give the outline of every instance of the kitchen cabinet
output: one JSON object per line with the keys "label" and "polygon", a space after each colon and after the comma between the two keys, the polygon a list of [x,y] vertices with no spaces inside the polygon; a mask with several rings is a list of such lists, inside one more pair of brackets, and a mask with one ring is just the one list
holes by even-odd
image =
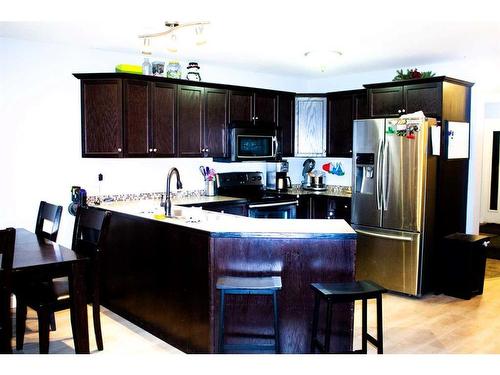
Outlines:
{"label": "kitchen cabinet", "polygon": [[148,150],[149,154],[158,157],[171,157],[176,155],[176,99],[177,85],[161,82],[153,82],[150,84],[151,88],[152,106],[151,117],[150,146]]}
{"label": "kitchen cabinet", "polygon": [[131,157],[147,157],[149,153],[149,143],[150,119],[149,112],[150,106],[149,83],[144,81],[132,80],[123,80],[123,107],[124,111],[123,122],[125,146],[124,149],[124,156]]}
{"label": "kitchen cabinet", "polygon": [[177,110],[178,116],[178,155],[181,157],[199,157],[203,156],[204,148],[204,136],[203,132],[204,120],[204,87],[178,85],[178,106]]}
{"label": "kitchen cabinet", "polygon": [[261,127],[269,127],[273,128],[276,127],[277,121],[277,110],[278,96],[272,92],[256,91],[254,94],[254,115],[253,120],[255,125]]}
{"label": "kitchen cabinet", "polygon": [[278,152],[283,157],[294,157],[294,127],[295,123],[294,119],[295,109],[295,95],[279,94],[278,101]]}
{"label": "kitchen cabinet", "polygon": [[228,91],[223,89],[205,88],[205,103],[204,142],[203,155],[213,157],[223,157],[227,156],[227,137],[228,101]]}
{"label": "kitchen cabinet", "polygon": [[327,100],[325,96],[297,96],[295,102],[295,140],[294,144],[295,156],[302,157],[322,157],[326,156],[326,130],[327,108]]}
{"label": "kitchen cabinet", "polygon": [[242,121],[249,122],[253,121],[254,116],[253,107],[253,91],[239,91],[231,90],[229,93],[229,122]]}
{"label": "kitchen cabinet", "polygon": [[311,195],[301,195],[299,198],[299,205],[297,211],[297,218],[306,219],[343,219],[350,224],[351,218],[351,198],[345,197],[340,197],[317,194],[318,195]]}
{"label": "kitchen cabinet", "polygon": [[229,122],[239,122],[237,121],[251,122],[256,126],[271,127],[275,127],[277,122],[277,104],[278,98],[277,93],[265,91],[255,91],[251,90],[245,91],[239,91],[231,90],[229,96]]}
{"label": "kitchen cabinet", "polygon": [[327,145],[327,156],[352,158],[353,120],[363,118],[367,116],[367,94],[366,90],[352,90],[350,91],[335,92],[327,94],[328,108]]}
{"label": "kitchen cabinet", "polygon": [[175,123],[176,85],[154,82],[149,82],[137,80],[123,80],[124,102],[124,139],[125,143],[124,152],[124,157],[161,157],[176,156],[175,137]]}
{"label": "kitchen cabinet", "polygon": [[121,157],[123,153],[122,120],[122,79],[87,79],[81,81],[81,108],[82,130],[82,157]]}
{"label": "kitchen cabinet", "polygon": [[412,83],[401,84],[398,82],[388,87],[384,84],[382,88],[375,85],[365,85],[368,89],[369,107],[370,111],[369,113],[371,118],[382,117],[397,117],[404,114],[422,110],[427,117],[440,117],[442,102],[442,84],[438,82]]}

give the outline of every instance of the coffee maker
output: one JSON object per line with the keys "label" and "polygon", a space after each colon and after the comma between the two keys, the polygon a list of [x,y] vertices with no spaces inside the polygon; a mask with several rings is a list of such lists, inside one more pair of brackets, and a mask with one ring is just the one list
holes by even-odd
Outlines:
{"label": "coffee maker", "polygon": [[288,163],[285,159],[280,161],[266,162],[266,188],[272,190],[285,190],[291,187],[291,179],[287,176],[288,170]]}

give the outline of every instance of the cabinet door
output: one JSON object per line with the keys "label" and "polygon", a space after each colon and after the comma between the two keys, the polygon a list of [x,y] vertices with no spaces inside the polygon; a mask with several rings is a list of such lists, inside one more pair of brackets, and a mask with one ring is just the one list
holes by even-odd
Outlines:
{"label": "cabinet door", "polygon": [[351,223],[351,199],[346,197],[329,197],[327,204],[327,218],[334,219],[344,219],[347,223]]}
{"label": "cabinet door", "polygon": [[296,215],[297,219],[311,219],[311,196],[307,195],[302,195],[298,198],[299,202],[299,205],[297,206]]}
{"label": "cabinet door", "polygon": [[227,109],[228,97],[228,90],[219,89],[205,88],[205,118],[204,137],[205,155],[213,157],[222,157],[226,156],[227,141],[226,136],[226,130],[228,113]]}
{"label": "cabinet door", "polygon": [[352,131],[353,127],[353,94],[340,95],[336,94],[328,97],[328,118],[327,141],[327,156],[348,157],[352,157],[352,139],[353,135]]}
{"label": "cabinet door", "polygon": [[82,127],[82,157],[118,157],[122,156],[123,143],[122,136],[122,83],[120,79],[111,79],[107,80],[81,80],[81,87]]}
{"label": "cabinet door", "polygon": [[327,102],[326,97],[296,97],[295,106],[295,156],[303,157],[326,156],[326,132]]}
{"label": "cabinet door", "polygon": [[278,98],[276,94],[264,92],[255,92],[254,97],[254,122],[256,126],[265,127],[270,127],[272,128],[276,127],[277,119],[277,104]]}
{"label": "cabinet door", "polygon": [[369,99],[369,103],[370,117],[374,118],[383,117],[396,117],[401,115],[401,110],[404,109],[403,98],[403,86],[395,86],[397,87],[375,88],[369,89],[368,95]]}
{"label": "cabinet door", "polygon": [[354,107],[353,120],[356,119],[364,119],[368,118],[368,97],[367,92],[368,91],[364,90],[358,94],[354,94],[353,97],[353,103]]}
{"label": "cabinet door", "polygon": [[229,122],[238,121],[246,121],[248,122],[253,121],[253,93],[250,91],[230,91],[229,96]]}
{"label": "cabinet door", "polygon": [[151,120],[152,126],[152,148],[154,156],[171,157],[176,155],[176,144],[175,140],[176,134],[175,120],[176,116],[176,85],[167,83],[151,82],[152,112],[152,116]]}
{"label": "cabinet door", "polygon": [[147,157],[149,154],[149,110],[150,106],[149,99],[149,87],[148,82],[133,80],[123,80],[124,106],[124,138],[125,142],[124,155],[127,157]]}
{"label": "cabinet door", "polygon": [[441,117],[442,100],[441,83],[427,83],[423,84],[405,85],[404,90],[405,107],[406,113],[411,113],[422,110],[427,117]]}
{"label": "cabinet door", "polygon": [[294,157],[294,127],[295,97],[294,95],[288,95],[280,94],[278,100],[278,126],[279,130],[278,151],[284,157]]}
{"label": "cabinet door", "polygon": [[179,137],[178,148],[179,156],[184,157],[197,157],[202,156],[203,140],[203,87],[185,86],[178,85],[178,127]]}

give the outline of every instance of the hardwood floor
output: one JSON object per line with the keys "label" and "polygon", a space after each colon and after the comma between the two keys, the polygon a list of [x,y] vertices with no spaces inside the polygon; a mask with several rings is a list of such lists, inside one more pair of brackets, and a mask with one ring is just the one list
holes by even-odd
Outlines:
{"label": "hardwood floor", "polygon": [[[500,354],[500,260],[488,259],[485,283],[483,295],[474,297],[470,300],[463,300],[443,295],[429,295],[419,299],[388,293],[383,296],[384,349],[385,354],[438,354],[469,353],[482,354],[493,353]],[[125,356],[133,356],[155,354],[183,354],[180,351],[120,317],[108,310],[103,308],[101,317],[104,342],[104,351],[98,352],[95,344],[91,319],[92,314],[89,307],[89,323],[91,354],[103,357],[116,355]],[[56,312],[57,330],[51,333],[50,352],[54,354],[74,353],[68,311]],[[29,309],[24,349],[21,353],[38,354],[38,337],[36,315]],[[361,316],[359,302],[356,306],[355,321],[355,347],[359,347]],[[369,303],[368,323],[370,332],[375,336],[375,304]],[[375,353],[375,349],[369,345],[369,353]]]}

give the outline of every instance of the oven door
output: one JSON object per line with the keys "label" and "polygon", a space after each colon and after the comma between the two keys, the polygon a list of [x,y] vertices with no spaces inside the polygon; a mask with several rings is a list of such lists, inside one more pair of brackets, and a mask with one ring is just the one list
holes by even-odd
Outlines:
{"label": "oven door", "polygon": [[267,218],[290,219],[296,219],[296,209],[299,201],[294,201],[279,202],[269,203],[263,203],[249,204],[248,209],[248,217],[261,218]]}

